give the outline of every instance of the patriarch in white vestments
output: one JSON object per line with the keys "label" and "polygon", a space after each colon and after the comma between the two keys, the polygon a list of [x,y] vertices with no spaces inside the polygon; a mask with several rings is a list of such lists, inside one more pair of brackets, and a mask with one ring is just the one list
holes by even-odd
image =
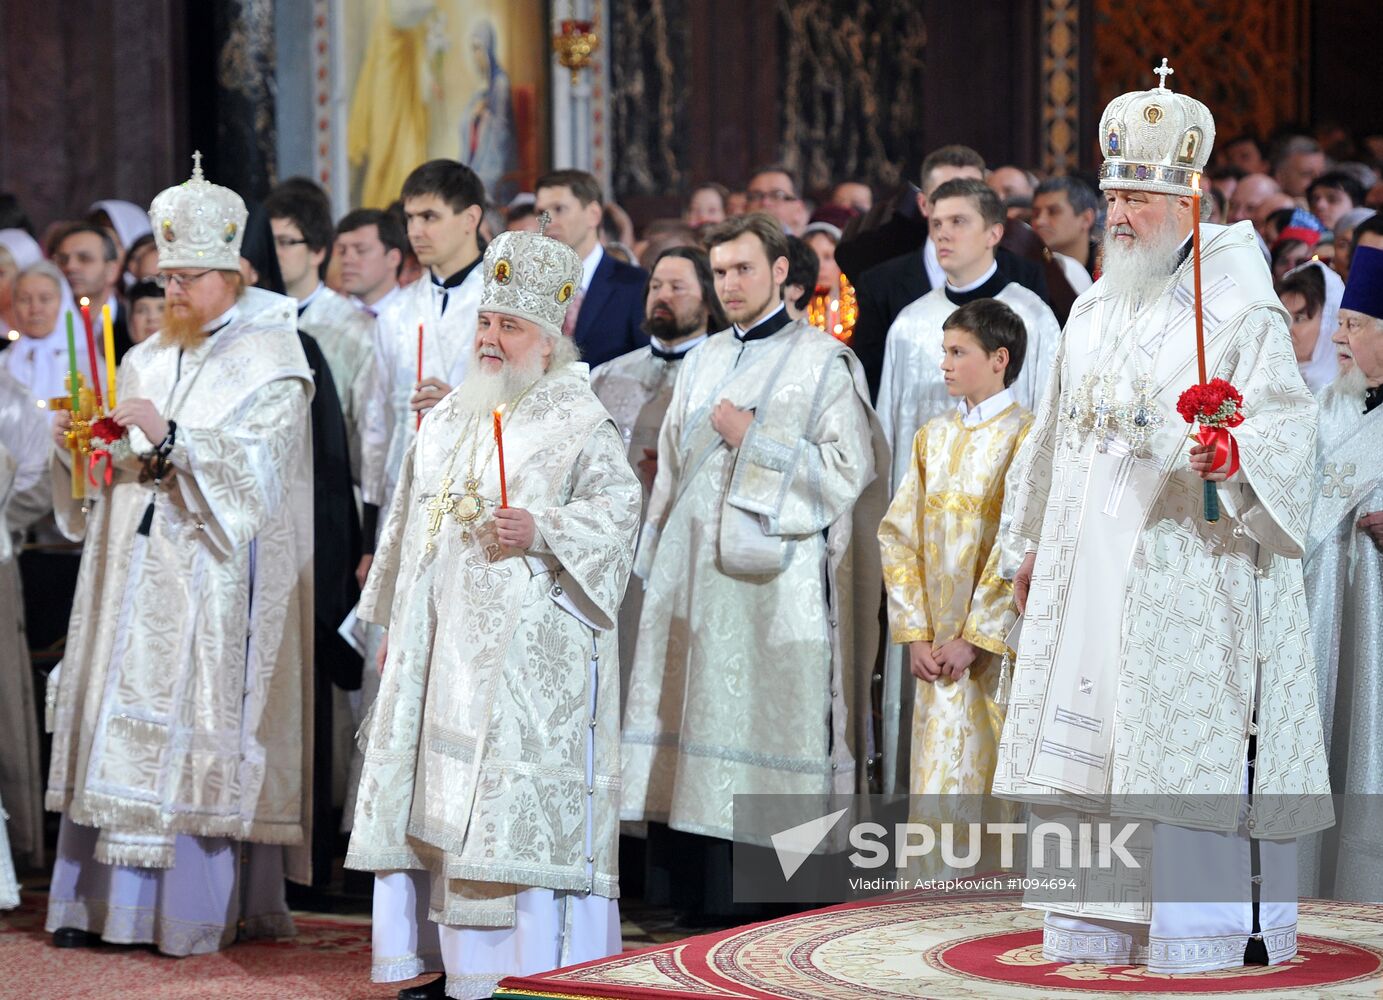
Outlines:
{"label": "patriarch in white vestments", "polygon": [[[1051,961],[1145,964],[1154,973],[1180,973],[1289,960],[1297,951],[1295,839],[1333,823],[1309,643],[1302,575],[1315,440],[1316,407],[1299,371],[1284,315],[1249,226],[1200,226],[1200,297],[1192,245],[1196,186],[1214,140],[1214,121],[1205,105],[1167,88],[1164,84],[1115,98],[1101,118],[1102,182],[1108,209],[1103,276],[1074,305],[1034,427],[1020,456],[1011,526],[1028,548],[1014,583],[1024,621],[994,785],[994,794],[1033,802],[1034,815],[1107,812],[1143,821],[1132,851],[1140,867],[1102,873],[1076,872],[1077,890],[1026,901],[1047,911],[1043,954]],[[1176,403],[1198,379],[1197,307],[1203,302],[1206,378],[1228,381],[1243,396],[1243,422],[1233,429],[1239,462],[1218,462],[1214,446],[1191,444]],[[1222,512],[1213,522],[1204,508],[1207,481]]]}

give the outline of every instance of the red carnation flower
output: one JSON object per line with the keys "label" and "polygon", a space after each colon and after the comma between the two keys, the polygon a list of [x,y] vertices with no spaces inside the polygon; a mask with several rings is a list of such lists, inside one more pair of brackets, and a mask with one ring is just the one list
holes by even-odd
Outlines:
{"label": "red carnation flower", "polygon": [[1216,378],[1205,384],[1197,385],[1187,389],[1178,399],[1177,410],[1186,422],[1210,427],[1231,428],[1243,423],[1243,397],[1227,380]]}
{"label": "red carnation flower", "polygon": [[124,437],[126,433],[125,426],[108,416],[94,421],[91,426],[92,436],[104,442],[111,443]]}

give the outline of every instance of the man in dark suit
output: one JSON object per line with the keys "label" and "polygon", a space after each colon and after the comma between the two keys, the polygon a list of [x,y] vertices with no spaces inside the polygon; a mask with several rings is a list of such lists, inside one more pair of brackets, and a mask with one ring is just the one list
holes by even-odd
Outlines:
{"label": "man in dark suit", "polygon": [[605,253],[598,238],[603,209],[601,188],[593,176],[581,170],[559,170],[541,177],[536,184],[536,209],[551,216],[545,234],[571,246],[583,260],[583,281],[573,297],[563,331],[574,338],[583,360],[593,367],[648,344],[648,338],[642,329],[644,318],[643,293],[648,276],[643,269],[624,263]]}
{"label": "man in dark suit", "polygon": [[[928,197],[941,184],[957,178],[985,179],[985,161],[974,149],[953,144],[935,150],[924,160],[921,173],[922,187],[915,200],[917,214],[915,223],[896,217],[885,226],[905,229],[921,246],[862,270],[857,276],[849,273],[850,248],[843,242],[836,257],[853,281],[859,310],[851,346],[864,368],[872,399],[877,397],[888,329],[901,310],[945,280],[930,240],[926,236]],[[1000,246],[995,258],[1010,280],[1018,282],[1047,300],[1048,288],[1041,264],[1017,256]],[[873,241],[873,234],[860,232],[854,236],[865,243]],[[848,251],[842,259],[841,249]]]}

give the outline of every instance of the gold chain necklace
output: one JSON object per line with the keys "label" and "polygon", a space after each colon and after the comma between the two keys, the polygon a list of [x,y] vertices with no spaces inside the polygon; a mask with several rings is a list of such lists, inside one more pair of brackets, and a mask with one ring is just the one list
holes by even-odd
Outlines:
{"label": "gold chain necklace", "polygon": [[[435,549],[435,540],[447,516],[452,516],[462,525],[462,541],[469,541],[471,527],[483,511],[484,501],[479,495],[479,482],[476,472],[476,464],[482,438],[483,420],[476,414],[474,431],[469,434],[464,429],[458,436],[456,444],[451,451],[439,485],[439,491],[425,501],[428,539],[425,550],[430,553]],[[453,494],[452,466],[468,436],[474,441],[461,494]],[[470,428],[471,420],[467,420],[466,428]]]}
{"label": "gold chain necklace", "polygon": [[[445,518],[452,515],[462,527],[462,542],[469,542],[474,524],[480,517],[487,503],[479,494],[479,481],[477,461],[481,443],[487,436],[483,433],[486,423],[483,414],[476,414],[467,420],[467,428],[473,418],[476,424],[466,478],[462,484],[462,493],[456,495],[450,491],[454,483],[451,473],[455,460],[468,436],[464,428],[451,452],[439,484],[439,491],[425,502],[428,540],[424,550],[430,554],[435,548],[436,536],[440,531]],[[502,409],[510,414],[533,386],[529,385],[509,404]],[[497,450],[498,444],[490,437],[491,449],[480,469],[489,463],[490,457]]]}

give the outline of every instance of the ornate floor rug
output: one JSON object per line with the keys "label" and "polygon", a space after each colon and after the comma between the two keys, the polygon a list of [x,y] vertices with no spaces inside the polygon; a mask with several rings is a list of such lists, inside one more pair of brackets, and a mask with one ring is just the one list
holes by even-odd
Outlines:
{"label": "ornate floor rug", "polygon": [[43,930],[46,895],[25,893],[21,908],[0,914],[0,997],[40,1000],[186,1000],[215,997],[219,1000],[390,1000],[400,987],[370,984],[370,929],[368,918],[295,915],[298,937],[281,941],[244,942],[217,954],[175,959],[158,955],[150,948],[110,946],[87,949],[57,950]]}
{"label": "ornate floor rug", "polygon": [[588,998],[592,1000],[790,1000],[854,1000],[925,997],[934,1000],[1002,1000],[1033,996],[1131,998],[1210,994],[1283,1000],[1378,1000],[1383,994],[1383,906],[1306,900],[1300,906],[1299,955],[1283,966],[1238,968],[1207,974],[1159,975],[1140,967],[1050,963],[1041,958],[1041,912],[1021,909],[1017,897],[945,898],[907,894],[854,903],[692,938],[538,976],[505,980],[495,998]]}

